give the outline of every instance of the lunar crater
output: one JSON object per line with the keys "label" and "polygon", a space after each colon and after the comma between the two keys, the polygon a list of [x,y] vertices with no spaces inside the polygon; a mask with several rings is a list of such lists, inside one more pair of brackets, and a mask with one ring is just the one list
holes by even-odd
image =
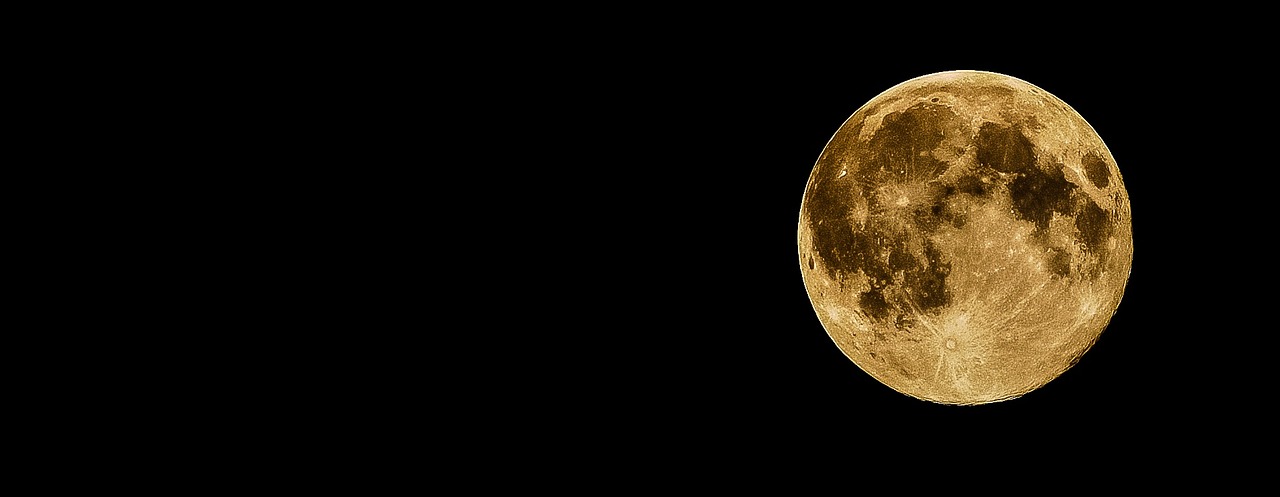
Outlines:
{"label": "lunar crater", "polygon": [[936,402],[962,404],[990,402],[1019,396],[1052,380],[1092,345],[1119,303],[1133,253],[1127,191],[1106,146],[1080,116],[1053,96],[1017,79],[991,73],[953,72],[911,80],[881,95],[854,114],[831,140],[815,166],[802,203],[799,241],[804,279],[820,320],[837,345],[862,369],[901,393]]}

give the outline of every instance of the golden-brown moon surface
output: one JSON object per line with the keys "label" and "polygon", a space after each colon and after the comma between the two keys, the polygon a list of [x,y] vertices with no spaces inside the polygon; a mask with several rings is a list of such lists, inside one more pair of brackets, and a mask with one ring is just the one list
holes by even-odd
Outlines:
{"label": "golden-brown moon surface", "polygon": [[1133,246],[1129,198],[1114,158],[1091,126],[1062,100],[1020,79],[988,72],[956,71],[928,75],[901,83],[867,102],[844,123],[827,144],[810,175],[799,216],[798,245],[803,279],[815,311],[832,340],[857,366],[886,385],[909,396],[945,404],[980,404],[1016,398],[1045,385],[1073,365],[1095,342],[1118,307],[1130,273]]}

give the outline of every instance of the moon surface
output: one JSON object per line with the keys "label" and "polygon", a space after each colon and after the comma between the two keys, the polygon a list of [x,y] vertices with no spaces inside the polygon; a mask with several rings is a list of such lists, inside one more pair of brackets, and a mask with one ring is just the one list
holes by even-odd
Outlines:
{"label": "moon surface", "polygon": [[1133,248],[1130,202],[1114,157],[1092,127],[1066,103],[1034,85],[1006,75],[975,71],[952,71],[915,78],[888,89],[858,109],[831,138],[810,174],[800,211],[798,249],[804,283],[817,316],[834,342],[856,365],[882,383],[908,396],[944,404],[982,404],[1015,398],[1039,388],[1065,372],[1096,342],[1120,303],[1130,272]]}

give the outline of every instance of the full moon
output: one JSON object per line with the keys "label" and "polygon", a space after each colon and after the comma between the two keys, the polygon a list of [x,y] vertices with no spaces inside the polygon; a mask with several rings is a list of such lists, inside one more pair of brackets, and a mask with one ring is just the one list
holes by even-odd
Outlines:
{"label": "full moon", "polygon": [[858,367],[892,389],[915,398],[945,404],[982,404],[1018,398],[1046,384],[1075,364],[1098,339],[1120,303],[1130,272],[1133,248],[1130,201],[1114,157],[1092,127],[1066,103],[1035,85],[1006,75],[974,70],[929,74],[894,86],[863,105],[835,132],[812,169],[801,204],[797,248],[805,286],[816,314],[832,340]]}

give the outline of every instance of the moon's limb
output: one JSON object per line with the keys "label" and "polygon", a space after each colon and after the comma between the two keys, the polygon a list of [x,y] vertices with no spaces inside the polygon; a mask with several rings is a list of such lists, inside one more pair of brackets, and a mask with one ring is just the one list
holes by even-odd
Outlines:
{"label": "moon's limb", "polygon": [[1010,399],[1036,389],[1061,374],[1092,346],[1114,313],[1127,282],[1132,256],[1132,236],[1128,195],[1111,152],[1084,119],[1058,98],[1021,80],[992,73],[961,71],[924,76],[898,85],[865,104],[833,136],[813,169],[803,200],[798,237],[802,273],[814,308],[832,339],[860,368],[894,389],[917,398],[952,404],[974,404]]}

